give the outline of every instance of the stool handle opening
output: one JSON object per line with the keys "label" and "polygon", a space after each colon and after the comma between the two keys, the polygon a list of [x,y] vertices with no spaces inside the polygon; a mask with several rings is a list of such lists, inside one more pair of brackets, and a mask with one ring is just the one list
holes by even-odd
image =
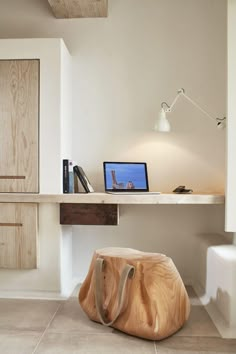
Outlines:
{"label": "stool handle opening", "polygon": [[106,319],[105,311],[104,311],[102,303],[103,287],[103,278],[102,273],[104,269],[104,265],[105,263],[104,259],[100,258],[96,258],[95,269],[95,300],[97,312],[100,320],[102,324],[106,326],[110,326],[116,321],[120,314],[124,304],[124,302],[125,296],[124,298],[126,284],[128,278],[132,278],[134,276],[135,268],[127,263],[126,265],[122,271],[121,276],[119,281],[118,292],[118,304],[116,313],[114,317],[109,323]]}

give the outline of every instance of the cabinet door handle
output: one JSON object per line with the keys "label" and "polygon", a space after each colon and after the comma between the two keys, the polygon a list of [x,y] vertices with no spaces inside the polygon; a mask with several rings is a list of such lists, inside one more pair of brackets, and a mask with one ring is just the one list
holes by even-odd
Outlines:
{"label": "cabinet door handle", "polygon": [[20,226],[21,227],[24,225],[21,223],[0,223],[0,227],[3,226],[15,227]]}
{"label": "cabinet door handle", "polygon": [[7,175],[9,176],[5,175],[6,176],[2,175],[4,176],[0,176],[0,179],[24,179],[27,177],[25,176],[19,176]]}

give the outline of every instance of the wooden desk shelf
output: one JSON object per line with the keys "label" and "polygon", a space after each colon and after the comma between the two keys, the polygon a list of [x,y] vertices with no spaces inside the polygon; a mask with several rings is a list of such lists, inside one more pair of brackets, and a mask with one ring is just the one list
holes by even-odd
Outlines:
{"label": "wooden desk shelf", "polygon": [[65,194],[46,194],[14,193],[0,193],[0,203],[8,203],[12,202],[17,203],[53,203],[60,204],[60,223],[67,225],[118,225],[119,215],[118,205],[128,205],[137,204],[141,205],[150,204],[154,205],[171,204],[179,205],[182,204],[189,204],[193,205],[198,204],[224,204],[225,199],[223,194],[167,194],[125,195],[118,195],[103,193],[97,193]]}
{"label": "wooden desk shelf", "polygon": [[65,194],[42,194],[20,193],[0,193],[0,202],[16,202],[26,203],[30,202],[37,203],[59,203],[104,204],[224,204],[225,198],[223,194],[165,194],[167,193],[152,195],[153,194],[141,195],[118,195],[103,193],[97,193]]}

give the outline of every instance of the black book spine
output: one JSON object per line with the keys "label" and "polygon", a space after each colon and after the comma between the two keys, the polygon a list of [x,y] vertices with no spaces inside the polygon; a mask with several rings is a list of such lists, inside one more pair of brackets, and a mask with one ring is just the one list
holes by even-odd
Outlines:
{"label": "black book spine", "polygon": [[67,159],[63,159],[63,193],[69,193],[69,160]]}
{"label": "black book spine", "polygon": [[74,165],[74,169],[73,167],[75,173],[79,179],[86,193],[89,193],[90,191],[84,178],[80,171],[79,167],[76,165],[75,167]]}

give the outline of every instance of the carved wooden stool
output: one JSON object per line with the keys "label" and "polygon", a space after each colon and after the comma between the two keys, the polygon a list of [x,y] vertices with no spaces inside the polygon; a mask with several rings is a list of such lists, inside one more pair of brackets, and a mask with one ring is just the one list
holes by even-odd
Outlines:
{"label": "carved wooden stool", "polygon": [[159,340],[171,335],[181,328],[188,318],[190,309],[190,302],[185,287],[179,274],[174,264],[170,258],[162,254],[141,252],[133,249],[125,248],[106,248],[95,251],[87,277],[81,287],[79,295],[79,301],[83,309],[87,314],[90,319],[115,328],[132,335],[153,340]]}

